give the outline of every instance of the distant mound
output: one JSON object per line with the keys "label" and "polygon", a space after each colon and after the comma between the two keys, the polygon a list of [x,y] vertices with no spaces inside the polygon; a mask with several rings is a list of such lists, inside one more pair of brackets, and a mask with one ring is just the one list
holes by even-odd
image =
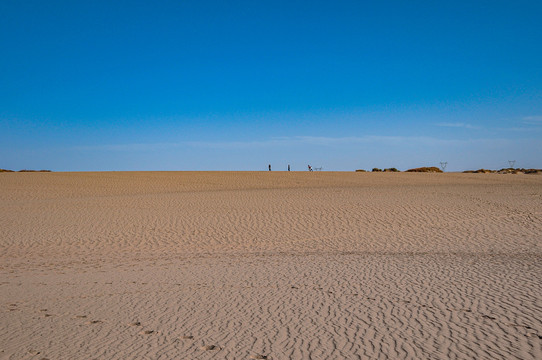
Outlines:
{"label": "distant mound", "polygon": [[19,172],[51,172],[51,170],[34,170],[22,169],[24,170],[19,170]]}
{"label": "distant mound", "polygon": [[355,170],[355,172],[366,172],[366,170],[362,169],[359,169]]}
{"label": "distant mound", "polygon": [[483,169],[480,169],[476,170],[468,170],[462,172],[464,173],[494,173],[497,171],[493,170]]}
{"label": "distant mound", "polygon": [[527,174],[535,174],[542,173],[542,169],[533,169],[515,168],[505,168],[498,170],[497,173],[502,174],[516,174],[520,173]]}
{"label": "distant mound", "polygon": [[4,169],[0,169],[0,172],[15,172],[12,170]]}
{"label": "distant mound", "polygon": [[542,169],[535,169],[513,168],[502,168],[504,169],[496,170],[481,169],[475,170],[471,170],[463,171],[463,173],[488,173],[509,174],[542,174]]}
{"label": "distant mound", "polygon": [[423,172],[436,173],[440,173],[444,172],[440,169],[436,167],[419,167],[421,168],[417,168],[406,170],[406,172]]}

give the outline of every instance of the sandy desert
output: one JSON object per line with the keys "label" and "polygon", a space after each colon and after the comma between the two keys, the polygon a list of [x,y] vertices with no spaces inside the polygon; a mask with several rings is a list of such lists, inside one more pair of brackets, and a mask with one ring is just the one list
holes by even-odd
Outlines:
{"label": "sandy desert", "polygon": [[306,172],[101,172],[92,173],[0,173],[0,359],[491,359],[542,359],[542,175]]}

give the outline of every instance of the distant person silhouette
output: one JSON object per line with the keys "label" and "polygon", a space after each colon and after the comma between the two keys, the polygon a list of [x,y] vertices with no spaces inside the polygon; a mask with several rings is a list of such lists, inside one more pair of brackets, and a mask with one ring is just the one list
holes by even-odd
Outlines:
{"label": "distant person silhouette", "polygon": [[271,171],[271,164],[268,165],[268,170]]}
{"label": "distant person silhouette", "polygon": [[290,171],[290,165],[288,163],[288,171]]}
{"label": "distant person silhouette", "polygon": [[312,165],[308,165],[308,170],[312,172],[313,170],[311,166]]}

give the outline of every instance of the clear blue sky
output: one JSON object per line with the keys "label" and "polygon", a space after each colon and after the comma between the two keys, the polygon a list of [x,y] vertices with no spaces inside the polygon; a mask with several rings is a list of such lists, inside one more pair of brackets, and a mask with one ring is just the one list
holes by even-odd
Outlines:
{"label": "clear blue sky", "polygon": [[305,170],[308,163],[331,171],[379,167],[407,168],[448,162],[448,169],[503,168],[514,158],[518,167],[542,167],[542,1],[126,1],[45,1],[1,0],[0,11],[0,168],[42,168],[60,171],[121,170],[265,170],[270,162],[276,170],[284,170],[289,162],[294,170]]}

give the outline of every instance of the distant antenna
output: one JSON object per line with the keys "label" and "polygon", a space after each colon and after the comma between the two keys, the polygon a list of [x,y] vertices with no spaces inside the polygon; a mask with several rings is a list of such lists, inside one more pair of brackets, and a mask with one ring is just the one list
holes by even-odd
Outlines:
{"label": "distant antenna", "polygon": [[444,171],[445,171],[447,164],[447,162],[440,162],[440,166],[443,172]]}
{"label": "distant antenna", "polygon": [[514,168],[516,160],[508,160],[510,167],[510,168]]}

